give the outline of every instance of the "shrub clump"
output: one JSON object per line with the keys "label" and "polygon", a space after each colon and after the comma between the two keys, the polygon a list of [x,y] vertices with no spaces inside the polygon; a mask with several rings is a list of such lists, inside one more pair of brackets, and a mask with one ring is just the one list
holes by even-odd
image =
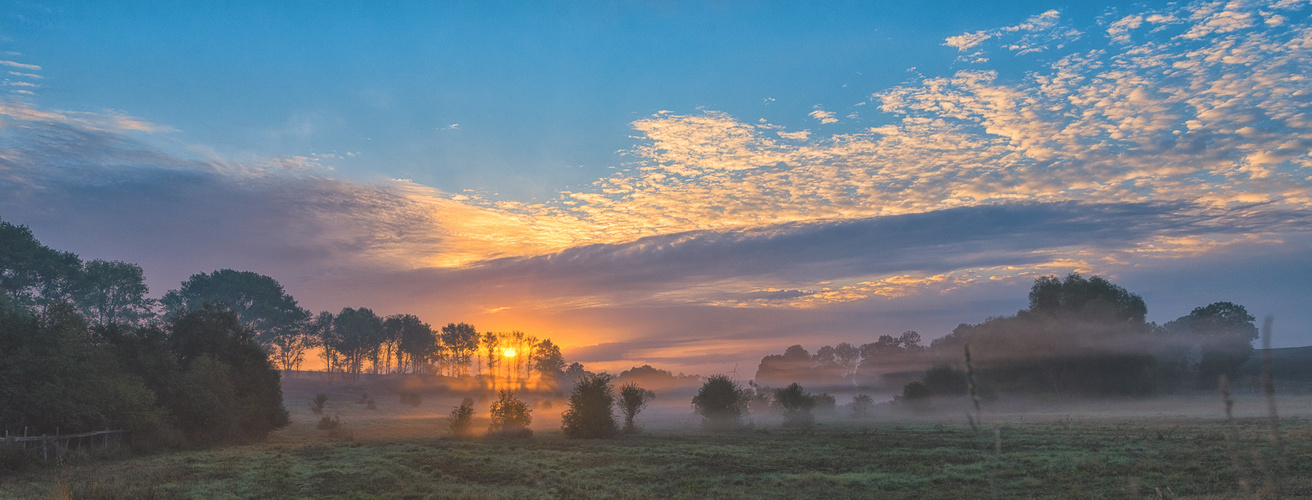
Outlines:
{"label": "shrub clump", "polygon": [[465,397],[460,405],[452,410],[447,419],[448,429],[451,435],[459,437],[469,437],[472,433],[472,429],[474,409],[474,400],[469,397]]}
{"label": "shrub clump", "polygon": [[407,404],[413,407],[419,407],[422,403],[422,397],[418,393],[408,392],[402,392],[400,396],[400,403]]}
{"label": "shrub clump", "polygon": [[323,430],[330,431],[338,429],[342,426],[338,414],[331,417],[327,416],[323,416],[318,423],[316,427],[319,430]]}
{"label": "shrub clump", "polygon": [[853,412],[853,417],[861,418],[868,415],[873,405],[873,398],[865,394],[859,394],[854,397],[850,406]]}
{"label": "shrub clump", "polygon": [[807,428],[814,424],[814,417],[811,412],[812,408],[816,406],[816,397],[807,392],[797,383],[795,382],[784,388],[775,390],[775,401],[782,411],[784,419],[783,427]]}
{"label": "shrub clump", "polygon": [[612,411],[616,397],[610,384],[611,375],[603,373],[589,375],[577,381],[573,387],[568,404],[568,407],[562,415],[562,429],[567,438],[604,438],[614,436],[619,430]]}
{"label": "shrub clump", "polygon": [[742,388],[727,376],[722,374],[710,376],[692,399],[692,404],[697,413],[703,417],[703,427],[713,429],[735,428],[740,425],[740,420],[752,395],[751,391]]}
{"label": "shrub clump", "polygon": [[630,382],[625,384],[621,387],[619,404],[624,415],[625,420],[622,432],[626,434],[632,434],[640,432],[640,428],[636,425],[635,420],[636,415],[640,412],[655,395],[652,391],[641,388],[635,382]]}
{"label": "shrub clump", "polygon": [[531,409],[524,402],[518,399],[513,391],[500,390],[498,399],[491,405],[490,412],[491,423],[488,434],[515,437],[527,437],[532,435],[532,431],[526,427],[532,422]]}
{"label": "shrub clump", "polygon": [[317,393],[312,402],[313,403],[312,410],[313,414],[322,414],[328,397],[326,393]]}

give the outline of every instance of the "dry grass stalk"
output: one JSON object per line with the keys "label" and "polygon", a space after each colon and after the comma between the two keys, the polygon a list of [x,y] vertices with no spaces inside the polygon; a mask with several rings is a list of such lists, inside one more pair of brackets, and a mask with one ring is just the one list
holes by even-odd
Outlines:
{"label": "dry grass stalk", "polygon": [[1237,448],[1238,431],[1233,416],[1233,405],[1228,378],[1225,374],[1220,374],[1218,381],[1218,388],[1223,398],[1227,423],[1226,444],[1239,485],[1245,497],[1251,494],[1250,484],[1247,474],[1242,465]]}
{"label": "dry grass stalk", "polygon": [[[1279,497],[1281,490],[1280,478],[1285,469],[1284,457],[1275,392],[1275,387],[1272,369],[1272,356],[1271,352],[1273,317],[1268,315],[1265,319],[1262,332],[1263,347],[1262,354],[1262,381],[1267,400],[1268,412],[1268,426],[1269,436],[1276,459],[1277,472],[1268,486],[1273,489],[1274,496]],[[1268,475],[1272,474],[1268,470]]]}

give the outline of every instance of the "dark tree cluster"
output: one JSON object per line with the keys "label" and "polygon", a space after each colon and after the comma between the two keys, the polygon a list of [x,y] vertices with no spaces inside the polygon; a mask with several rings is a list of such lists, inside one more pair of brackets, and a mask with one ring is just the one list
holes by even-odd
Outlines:
{"label": "dark tree cluster", "polygon": [[1048,276],[1037,279],[1029,292],[1029,307],[1011,316],[989,318],[978,324],[963,324],[925,347],[918,332],[906,332],[897,337],[886,335],[856,348],[847,343],[823,347],[813,355],[800,345],[791,346],[781,355],[768,355],[762,360],[752,387],[756,389],[749,401],[780,407],[782,392],[766,387],[795,381],[835,386],[836,380],[860,387],[902,387],[895,400],[923,409],[932,397],[967,395],[968,385],[963,356],[968,345],[972,351],[978,396],[987,401],[1000,392],[1043,394],[1058,397],[1096,397],[1145,395],[1198,388],[1215,388],[1220,375],[1235,379],[1241,367],[1253,354],[1252,342],[1258,334],[1253,318],[1243,306],[1223,301],[1194,309],[1190,314],[1162,325],[1146,322],[1147,307],[1141,297],[1098,276],[1086,278],[1074,273],[1064,277]]}
{"label": "dark tree cluster", "polygon": [[921,343],[921,337],[916,331],[907,331],[896,337],[888,335],[879,336],[875,341],[857,346],[846,342],[833,346],[823,346],[813,355],[800,345],[789,346],[782,355],[767,355],[761,361],[754,379],[757,383],[768,386],[781,386],[795,381],[823,387],[849,387],[853,386],[878,387],[886,385],[888,380],[894,380],[919,371],[923,363],[926,348]]}
{"label": "dark tree cluster", "polygon": [[139,266],[118,262],[93,261],[84,263],[74,254],[53,250],[39,243],[27,228],[0,221],[0,353],[0,427],[39,434],[70,433],[109,429],[133,430],[137,445],[196,446],[258,440],[288,422],[282,399],[279,374],[255,339],[256,334],[232,309],[212,306],[172,314],[158,321]]}

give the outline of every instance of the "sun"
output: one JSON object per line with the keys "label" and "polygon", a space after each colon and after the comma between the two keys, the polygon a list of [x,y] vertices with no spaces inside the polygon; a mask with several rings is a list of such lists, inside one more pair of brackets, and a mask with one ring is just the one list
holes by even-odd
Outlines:
{"label": "sun", "polygon": [[516,356],[516,352],[514,348],[505,348],[502,353],[504,357],[508,358]]}

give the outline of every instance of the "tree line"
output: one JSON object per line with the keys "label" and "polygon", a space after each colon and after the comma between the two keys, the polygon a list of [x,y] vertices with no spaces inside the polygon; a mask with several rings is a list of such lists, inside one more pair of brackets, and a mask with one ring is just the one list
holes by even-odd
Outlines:
{"label": "tree line", "polygon": [[131,430],[138,446],[196,446],[257,440],[289,422],[282,400],[280,370],[298,370],[310,350],[320,348],[327,368],[333,372],[357,376],[363,373],[418,373],[460,377],[481,376],[495,387],[525,387],[536,376],[549,381],[588,374],[579,363],[567,367],[557,344],[523,332],[481,332],[465,322],[434,328],[410,313],[383,317],[364,307],[311,315],[270,276],[227,269],[194,275],[158,300],[150,299],[141,266],[118,261],[84,260],[70,252],[55,250],[39,242],[27,227],[0,220],[0,381],[0,429],[35,434],[74,433],[112,428]]}
{"label": "tree line", "polygon": [[1259,335],[1253,318],[1243,306],[1229,302],[1217,302],[1193,309],[1189,314],[1161,325],[1146,321],[1147,307],[1141,297],[1096,275],[1088,279],[1074,272],[1062,278],[1047,276],[1036,279],[1029,293],[1029,306],[1014,315],[988,318],[979,324],[961,324],[950,333],[923,346],[919,333],[910,330],[899,336],[881,335],[876,341],[857,346],[847,343],[822,347],[813,355],[799,345],[790,346],[782,354],[764,356],[757,370],[756,383],[782,385],[797,381],[829,387],[841,386],[876,391],[901,389],[901,399],[916,400],[938,395],[966,393],[965,351],[968,347],[973,357],[973,369],[984,391],[1054,395],[1058,397],[1092,397],[1157,394],[1216,387],[1220,375],[1235,381],[1239,369],[1253,354],[1252,342]]}

